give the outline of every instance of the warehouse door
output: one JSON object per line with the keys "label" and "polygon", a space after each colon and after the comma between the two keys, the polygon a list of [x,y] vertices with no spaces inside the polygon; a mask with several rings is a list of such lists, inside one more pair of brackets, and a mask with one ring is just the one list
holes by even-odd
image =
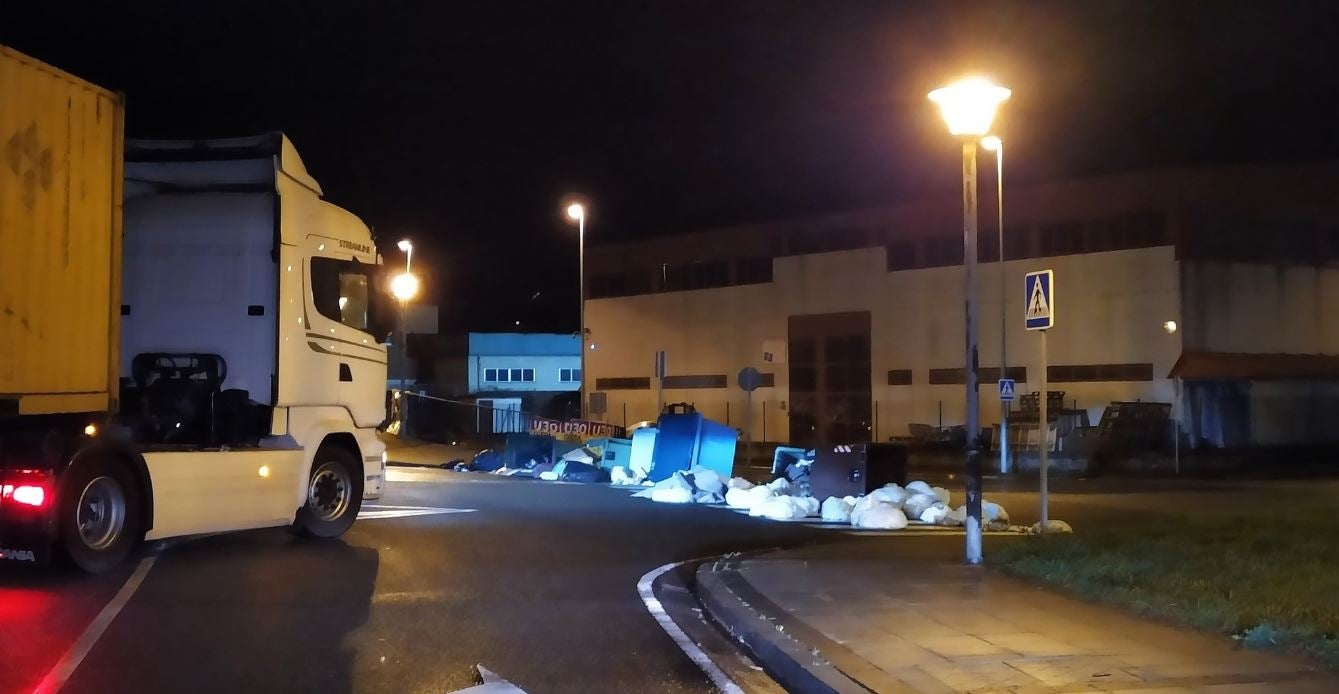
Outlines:
{"label": "warehouse door", "polygon": [[850,312],[789,317],[788,327],[790,400],[790,439],[793,444],[806,445],[870,442],[872,376],[871,365],[871,324],[869,312]]}

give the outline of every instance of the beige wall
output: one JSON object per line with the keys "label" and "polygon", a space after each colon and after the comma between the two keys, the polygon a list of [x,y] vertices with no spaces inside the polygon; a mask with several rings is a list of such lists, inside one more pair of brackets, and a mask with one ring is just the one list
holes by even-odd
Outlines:
{"label": "beige wall", "polygon": [[[786,340],[789,315],[869,310],[872,315],[872,398],[878,409],[878,436],[906,435],[908,422],[936,423],[941,401],[945,425],[964,422],[964,385],[928,385],[928,369],[961,367],[964,362],[963,267],[950,267],[888,272],[882,247],[775,259],[773,283],[588,301],[586,320],[597,348],[588,355],[589,382],[605,377],[652,376],[654,351],[667,349],[671,374],[727,374],[731,388],[666,391],[666,402],[689,401],[710,417],[724,421],[728,401],[731,424],[741,427],[746,396],[734,386],[735,374],[747,364],[776,373],[776,387],[757,390],[753,402],[755,438],[761,438],[763,401],[767,403],[767,439],[782,440],[788,435],[786,365],[762,363],[765,340]],[[1028,366],[1032,384],[1019,384],[1022,392],[1037,388],[1039,335],[1022,330],[1024,273],[1048,267],[1056,272],[1058,325],[1049,335],[1051,364],[1154,363],[1154,382],[1052,384],[1089,410],[1094,423],[1108,401],[1119,399],[1171,401],[1174,391],[1166,376],[1180,351],[1180,334],[1168,335],[1161,328],[1166,319],[1181,322],[1177,263],[1171,246],[1009,262],[1005,264],[1010,364]],[[999,366],[999,264],[981,265],[980,365]],[[608,391],[609,420],[622,424],[624,404],[629,422],[655,418],[656,390],[645,391]],[[982,424],[999,421],[994,383],[982,385]],[[885,386],[889,369],[912,369],[912,386]]]}

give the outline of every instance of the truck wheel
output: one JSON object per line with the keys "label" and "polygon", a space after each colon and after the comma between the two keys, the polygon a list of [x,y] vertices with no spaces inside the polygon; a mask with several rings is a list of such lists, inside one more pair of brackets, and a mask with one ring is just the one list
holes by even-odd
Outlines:
{"label": "truck wheel", "polygon": [[144,522],[138,483],[126,467],[111,461],[99,459],[75,466],[66,482],[59,507],[59,538],[65,554],[78,569],[90,573],[99,573],[120,565],[143,538]]}
{"label": "truck wheel", "polygon": [[347,531],[358,515],[362,503],[364,475],[356,457],[344,448],[337,446],[322,446],[318,451],[313,462],[306,502],[298,511],[294,527],[298,532],[312,537],[329,538],[338,537]]}

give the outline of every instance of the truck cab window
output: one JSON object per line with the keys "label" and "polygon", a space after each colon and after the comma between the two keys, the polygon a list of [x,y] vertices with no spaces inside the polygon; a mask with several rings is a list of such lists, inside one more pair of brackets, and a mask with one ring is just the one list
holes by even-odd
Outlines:
{"label": "truck cab window", "polygon": [[373,267],[353,260],[313,257],[311,261],[311,282],[314,304],[318,312],[326,317],[361,331],[369,332],[371,323],[371,307],[369,287],[369,274]]}

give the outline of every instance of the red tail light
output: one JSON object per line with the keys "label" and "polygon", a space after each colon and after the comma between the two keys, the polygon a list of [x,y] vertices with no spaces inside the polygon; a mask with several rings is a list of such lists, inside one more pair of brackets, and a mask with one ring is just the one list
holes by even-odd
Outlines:
{"label": "red tail light", "polygon": [[11,472],[0,486],[0,502],[11,502],[37,508],[43,507],[46,503],[48,498],[44,483],[46,474],[36,471],[22,470]]}
{"label": "red tail light", "polygon": [[43,487],[30,485],[24,485],[15,487],[12,493],[12,498],[15,502],[36,507],[42,506],[45,502],[45,491]]}

